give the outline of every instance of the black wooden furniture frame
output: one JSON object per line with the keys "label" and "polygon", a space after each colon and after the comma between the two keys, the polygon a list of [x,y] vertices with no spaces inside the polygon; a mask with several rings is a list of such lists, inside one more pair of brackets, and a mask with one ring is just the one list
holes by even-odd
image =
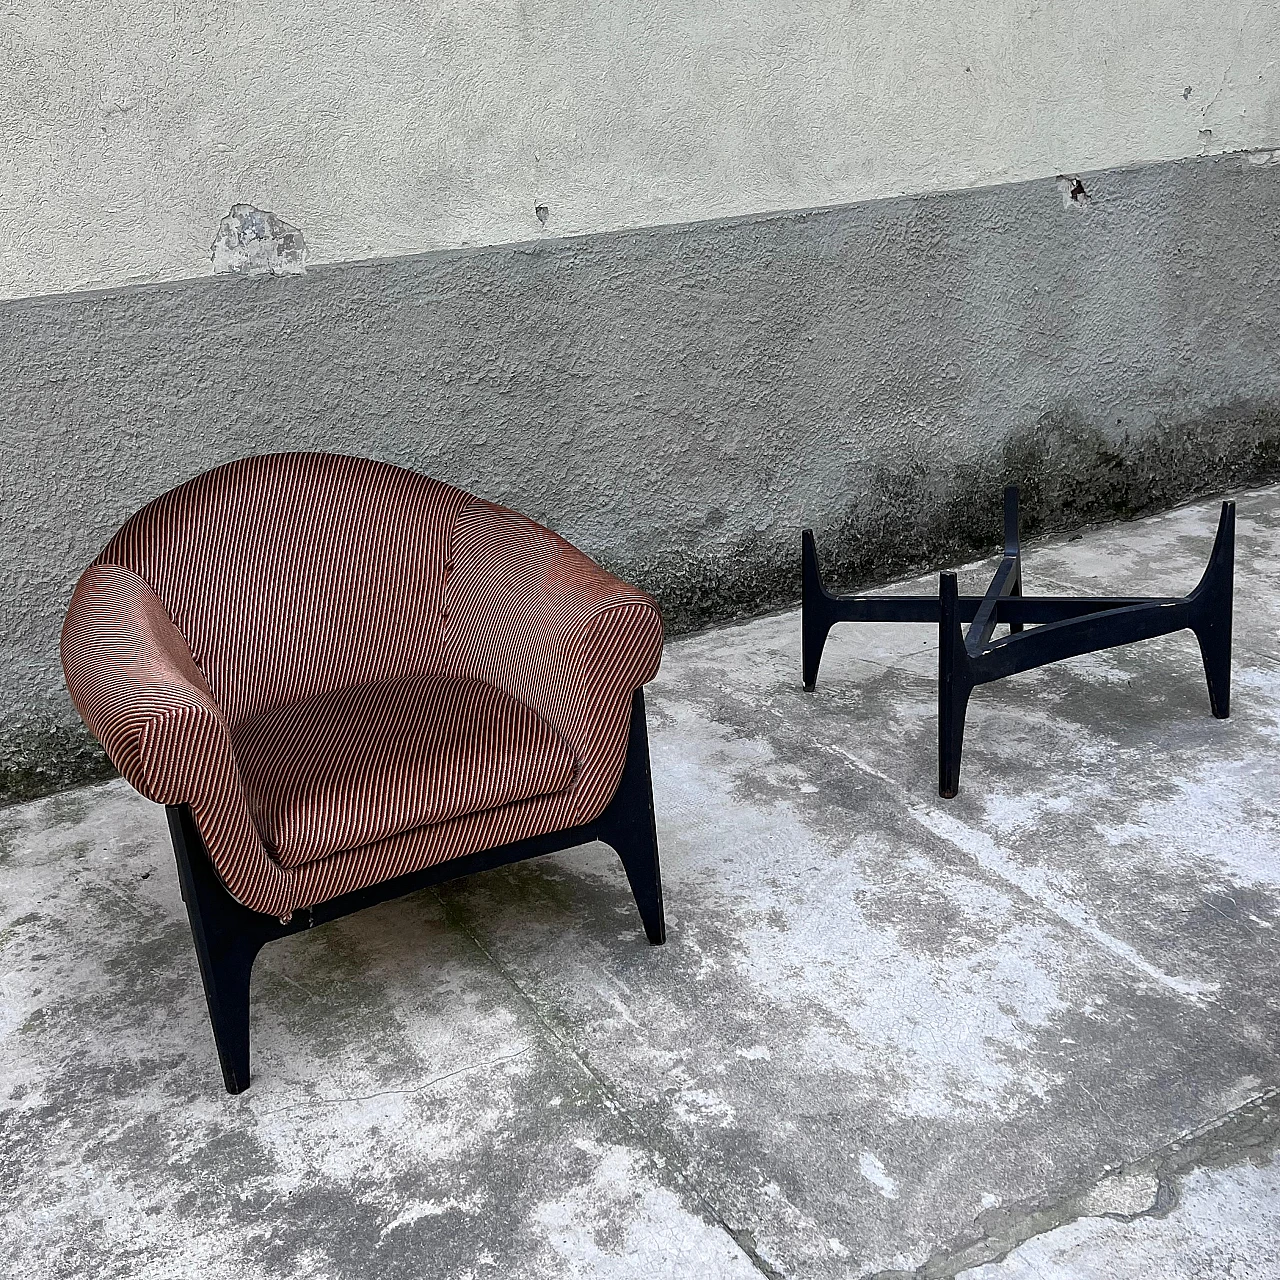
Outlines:
{"label": "black wooden furniture frame", "polygon": [[251,971],[257,953],[268,943],[435,884],[598,840],[610,845],[620,856],[650,944],[659,945],[666,939],[643,691],[637,688],[632,699],[626,756],[621,779],[612,800],[600,816],[589,823],[463,856],[342,895],[308,908],[296,910],[287,921],[245,908],[230,895],[213,867],[189,806],[169,806],[167,810],[183,898],[186,904],[226,1089],[235,1095],[250,1084],[249,995]]}
{"label": "black wooden furniture frame", "polygon": [[[1003,558],[984,596],[959,596],[955,573],[941,573],[939,596],[860,596],[831,594],[823,584],[812,530],[804,530],[802,541],[803,600],[802,619],[803,688],[813,691],[829,629],[839,621],[935,623],[939,631],[939,795],[948,798],[957,795],[967,705],[972,690],[977,686],[1070,657],[1150,639],[1184,629],[1192,629],[1200,646],[1213,716],[1225,719],[1229,714],[1234,556],[1235,503],[1224,502],[1208,565],[1197,587],[1186,597],[1023,597],[1018,525],[1018,489],[1005,489]],[[996,625],[1009,624],[1009,635],[993,640]]]}

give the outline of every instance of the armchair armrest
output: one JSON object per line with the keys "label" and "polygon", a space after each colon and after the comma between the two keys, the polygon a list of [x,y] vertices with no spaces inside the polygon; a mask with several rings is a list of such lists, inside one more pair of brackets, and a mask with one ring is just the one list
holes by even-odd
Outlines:
{"label": "armchair armrest", "polygon": [[451,553],[452,575],[446,599],[445,653],[450,671],[483,678],[534,708],[569,741],[581,758],[592,754],[593,736],[601,718],[610,721],[609,736],[618,738],[618,762],[632,692],[656,675],[662,651],[662,619],[656,603],[647,594],[607,572],[560,537],[516,512],[475,499],[457,515]]}
{"label": "armchair armrest", "polygon": [[227,724],[185,641],[151,587],[133,572],[112,563],[97,563],[88,569],[77,585],[62,632],[61,650],[64,673],[74,705],[123,776],[146,797],[163,804],[196,803],[226,788],[229,770],[239,787]]}

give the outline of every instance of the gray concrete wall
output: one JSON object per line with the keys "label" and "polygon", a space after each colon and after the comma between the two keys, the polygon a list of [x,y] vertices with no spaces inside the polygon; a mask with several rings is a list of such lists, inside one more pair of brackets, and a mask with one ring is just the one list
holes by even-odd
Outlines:
{"label": "gray concrete wall", "polygon": [[5,464],[0,750],[8,795],[28,794],[102,769],[64,694],[56,650],[59,624],[75,578],[128,513],[170,486],[230,458],[283,449],[327,449],[379,457],[422,470],[529,512],[658,596],[674,630],[776,606],[798,595],[798,529],[814,525],[839,577],[856,583],[984,545],[997,535],[999,486],[1011,478],[1025,485],[1028,526],[1043,529],[1138,512],[1275,473],[1280,460],[1280,157],[1258,152],[1082,175],[1088,205],[1064,200],[1052,179],[837,208],[317,268],[302,278],[227,277],[0,303],[0,414]]}

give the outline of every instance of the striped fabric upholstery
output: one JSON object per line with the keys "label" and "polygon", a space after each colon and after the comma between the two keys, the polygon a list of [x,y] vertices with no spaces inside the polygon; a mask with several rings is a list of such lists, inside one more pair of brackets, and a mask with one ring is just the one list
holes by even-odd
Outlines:
{"label": "striped fabric upholstery", "polygon": [[389,464],[323,454],[283,454],[234,462],[182,485],[133,516],[80,580],[63,627],[63,663],[73,702],[126,778],[154,801],[190,804],[216,868],[233,896],[252,909],[277,915],[449,858],[588,821],[608,804],[622,771],[631,693],[655,675],[661,654],[661,618],[651,598],[602,570],[558,536],[512,511]]}
{"label": "striped fabric upholstery", "polygon": [[575,758],[563,739],[531,708],[484,682],[436,674],[393,679],[322,693],[274,709],[240,725],[230,734],[255,825],[275,860],[290,868],[411,829],[567,788],[573,779]]}

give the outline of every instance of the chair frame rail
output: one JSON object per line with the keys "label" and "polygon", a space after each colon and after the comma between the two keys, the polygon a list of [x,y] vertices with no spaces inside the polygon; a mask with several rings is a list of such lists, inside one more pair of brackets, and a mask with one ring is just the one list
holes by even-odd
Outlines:
{"label": "chair frame rail", "polygon": [[632,697],[625,762],[618,786],[606,809],[593,821],[448,860],[296,910],[286,921],[251,910],[232,898],[215,870],[189,805],[166,807],[182,893],[187,908],[215,1042],[227,1091],[236,1095],[250,1084],[249,994],[252,967],[258,952],[268,943],[430,886],[595,841],[610,844],[621,860],[650,944],[661,945],[666,936],[643,690],[637,688]]}
{"label": "chair frame rail", "polygon": [[[805,691],[813,692],[830,627],[840,622],[914,622],[935,624],[939,632],[939,796],[952,799],[958,791],[966,712],[973,688],[1064,659],[1190,629],[1199,643],[1213,715],[1224,720],[1230,712],[1235,503],[1224,501],[1209,562],[1198,585],[1186,597],[1023,597],[1017,487],[1004,490],[1004,554],[984,596],[959,596],[956,573],[941,573],[938,596],[836,595],[827,590],[822,579],[812,530],[802,531],[802,678]],[[1010,634],[994,640],[995,626],[1007,623]]]}

